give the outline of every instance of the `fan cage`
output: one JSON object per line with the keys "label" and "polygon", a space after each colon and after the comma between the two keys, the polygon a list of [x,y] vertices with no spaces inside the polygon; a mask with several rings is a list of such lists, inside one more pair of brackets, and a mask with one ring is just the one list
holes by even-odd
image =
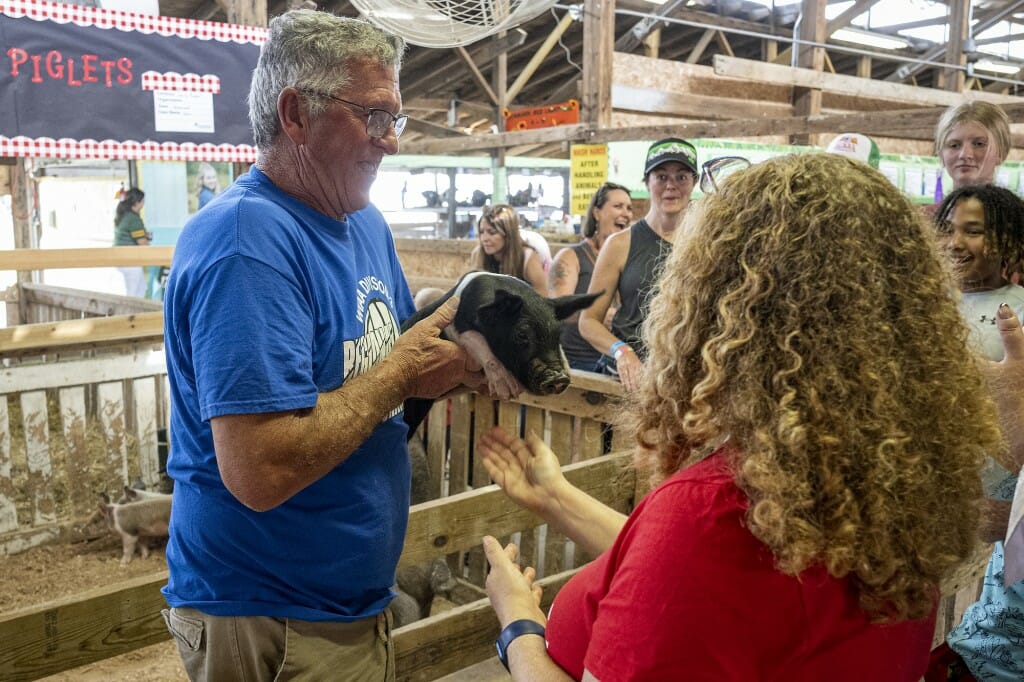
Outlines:
{"label": "fan cage", "polygon": [[353,0],[352,4],[369,21],[383,29],[401,37],[408,43],[425,47],[453,47],[467,45],[495,33],[512,28],[535,17],[554,5],[555,0]]}

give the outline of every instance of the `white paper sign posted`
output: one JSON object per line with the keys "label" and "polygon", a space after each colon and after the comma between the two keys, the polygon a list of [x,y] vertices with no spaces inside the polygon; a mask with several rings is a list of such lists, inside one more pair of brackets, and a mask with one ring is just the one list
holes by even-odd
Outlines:
{"label": "white paper sign posted", "polygon": [[215,133],[213,102],[213,93],[154,91],[154,106],[155,130],[162,132],[188,132]]}

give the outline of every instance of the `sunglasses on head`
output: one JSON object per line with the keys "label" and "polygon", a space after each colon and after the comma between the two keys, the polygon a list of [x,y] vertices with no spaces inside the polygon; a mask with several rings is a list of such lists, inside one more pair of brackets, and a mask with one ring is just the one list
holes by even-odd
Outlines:
{"label": "sunglasses on head", "polygon": [[751,162],[747,158],[736,156],[724,156],[708,160],[702,164],[699,186],[703,194],[711,194],[718,190],[722,182],[732,174],[737,171],[745,169],[751,166]]}

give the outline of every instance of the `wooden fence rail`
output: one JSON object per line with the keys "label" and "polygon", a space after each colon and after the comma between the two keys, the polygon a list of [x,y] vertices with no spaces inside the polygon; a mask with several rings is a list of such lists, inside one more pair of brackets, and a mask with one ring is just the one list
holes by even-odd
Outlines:
{"label": "wooden fence rail", "polygon": [[[18,362],[0,370],[0,554],[16,552],[61,536],[91,504],[97,481],[111,489],[137,476],[151,482],[156,474],[155,433],[167,425],[166,374],[162,353],[150,347],[159,342],[160,312],[131,316],[49,323],[0,330],[0,358],[18,358]],[[420,435],[429,464],[431,495],[443,497],[412,507],[401,565],[455,556],[467,580],[482,585],[483,561],[478,548],[483,534],[514,538],[522,548],[524,562],[536,566],[548,585],[545,598],[550,599],[571,572],[589,558],[575,554],[572,544],[511,503],[487,478],[472,446],[481,430],[498,423],[520,434],[533,429],[562,456],[567,477],[582,489],[625,512],[637,502],[638,484],[622,453],[599,457],[608,445],[605,430],[622,398],[621,385],[605,377],[574,371],[569,391],[557,397],[524,396],[504,403],[468,393],[436,403]],[[127,652],[169,638],[159,615],[166,575],[162,573],[0,616],[0,680],[30,680]],[[490,658],[498,625],[485,602],[475,602],[397,630],[395,639],[400,680],[431,680]],[[977,556],[944,582],[934,641],[937,645],[977,595],[989,547],[980,547]],[[34,364],[39,353],[133,344],[130,354]]]}
{"label": "wooden fence rail", "polygon": [[[151,576],[137,578],[69,598],[0,616],[0,680],[31,680],[115,656],[170,638],[159,613],[166,605],[159,590],[166,584],[166,571]],[[478,547],[485,532],[503,537],[536,526],[538,519],[514,506],[495,485],[412,507],[401,565],[428,561],[455,550],[467,550]],[[431,680],[482,661],[493,655],[493,642],[498,633],[498,622],[484,600],[468,604],[396,630],[397,666],[400,680]],[[566,478],[590,494],[624,512],[631,509],[634,481],[624,461],[624,454],[567,466]],[[573,570],[542,579],[547,604]]]}
{"label": "wooden fence rail", "polygon": [[[154,484],[157,476],[157,433],[167,426],[166,365],[159,347],[161,313],[64,321],[0,329],[0,357],[15,361],[0,369],[0,554],[19,552],[44,542],[62,539],[95,508],[95,490],[115,490],[135,477]],[[598,457],[605,447],[602,432],[622,391],[617,381],[586,373],[574,373],[569,390],[558,398],[527,396],[510,403],[466,393],[436,403],[421,435],[430,463],[432,500],[412,508],[401,565],[417,564],[446,556],[463,571],[461,578],[482,585],[483,562],[479,546],[484,533],[513,538],[522,546],[523,555],[550,584],[549,599],[566,575],[588,559],[491,485],[473,448],[477,433],[495,423],[521,433],[532,428],[565,456],[567,476],[589,493],[623,511],[631,509],[637,486],[622,456]],[[0,616],[0,679],[29,680],[113,656],[168,638],[158,611],[165,605],[159,591],[167,577],[162,574]],[[427,629],[417,623],[396,633],[401,680],[429,680],[491,657],[497,622],[483,604],[460,606]],[[124,346],[134,343],[132,352],[83,359],[67,351]]]}
{"label": "wooden fence rail", "polygon": [[[167,426],[165,361],[162,352],[150,351],[145,353],[60,362],[26,364],[0,369],[0,555],[15,553],[60,537],[96,510],[96,491],[116,492],[127,482],[140,479],[150,488],[158,483],[158,432]],[[50,430],[52,422],[60,425],[55,433]]]}
{"label": "wooden fence rail", "polygon": [[[24,324],[92,316],[132,314],[161,309],[161,303],[137,298],[50,286],[38,283],[22,282],[10,288],[3,297],[8,307],[7,320]],[[0,250],[0,270],[11,270],[24,273],[60,269],[142,266],[171,266],[174,246],[116,247],[69,249],[24,249]],[[477,242],[472,239],[419,239],[397,238],[395,242],[400,263],[413,291],[427,286],[447,289],[468,269],[471,253]],[[550,242],[552,253],[570,242]]]}

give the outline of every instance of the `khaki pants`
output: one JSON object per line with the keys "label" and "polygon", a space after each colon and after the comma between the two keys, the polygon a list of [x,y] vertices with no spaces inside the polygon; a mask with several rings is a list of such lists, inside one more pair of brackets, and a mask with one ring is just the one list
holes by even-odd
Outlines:
{"label": "khaki pants", "polygon": [[212,616],[192,608],[172,608],[161,612],[176,643],[186,671],[193,682],[272,682],[288,680],[336,680],[376,682],[395,682],[394,651],[391,636],[392,623],[390,609],[374,617],[354,622],[316,622],[266,617],[224,617]]}

